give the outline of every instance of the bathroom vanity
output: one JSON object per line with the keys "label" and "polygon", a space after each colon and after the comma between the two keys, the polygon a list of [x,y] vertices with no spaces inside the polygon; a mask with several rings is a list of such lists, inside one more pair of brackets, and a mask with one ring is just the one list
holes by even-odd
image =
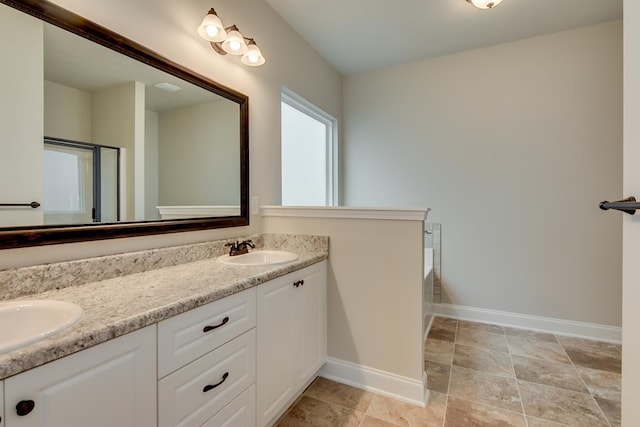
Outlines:
{"label": "bathroom vanity", "polygon": [[0,412],[2,426],[150,426],[271,426],[312,380],[326,359],[326,266],[327,246],[316,251],[298,252],[299,260],[279,265],[242,267],[224,265],[213,259],[204,259],[28,296],[24,299],[57,299],[75,302],[86,311],[76,325],[56,336],[0,356],[0,394],[5,410]]}

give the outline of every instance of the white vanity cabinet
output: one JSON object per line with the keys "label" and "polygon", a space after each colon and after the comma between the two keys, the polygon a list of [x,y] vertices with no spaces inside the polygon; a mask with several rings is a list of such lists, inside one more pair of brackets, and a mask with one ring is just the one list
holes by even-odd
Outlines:
{"label": "white vanity cabinet", "polygon": [[257,421],[259,427],[274,423],[319,370],[326,358],[326,260],[258,286],[257,305],[258,336]]}
{"label": "white vanity cabinet", "polygon": [[150,427],[156,425],[156,326],[152,325],[9,378],[5,380],[5,427],[80,427],[84,426],[99,427]]}
{"label": "white vanity cabinet", "polygon": [[324,261],[167,319],[155,324],[13,376],[0,381],[0,427],[245,427],[263,426],[274,423],[315,375],[326,359],[326,261]]}
{"label": "white vanity cabinet", "polygon": [[206,426],[251,427],[255,425],[256,338],[256,289],[252,288],[163,321],[158,324],[158,426],[163,427],[195,427]]}

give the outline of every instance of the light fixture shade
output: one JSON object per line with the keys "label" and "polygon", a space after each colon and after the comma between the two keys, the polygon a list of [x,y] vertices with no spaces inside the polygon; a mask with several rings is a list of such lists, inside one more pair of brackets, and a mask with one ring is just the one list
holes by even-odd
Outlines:
{"label": "light fixture shade", "polygon": [[259,66],[263,65],[266,61],[261,52],[259,48],[252,39],[248,45],[247,52],[243,55],[241,59],[242,63],[248,66]]}
{"label": "light fixture shade", "polygon": [[227,38],[227,34],[221,21],[213,9],[212,8],[205,17],[200,25],[197,30],[199,35],[203,38],[209,41],[214,42],[221,42]]}
{"label": "light fixture shade", "polygon": [[234,55],[243,55],[247,52],[248,48],[246,44],[242,35],[234,25],[227,34],[226,38],[222,44],[222,49],[229,54]]}
{"label": "light fixture shade", "polygon": [[467,1],[475,6],[480,9],[490,9],[496,6],[502,2],[504,0],[467,0]]}

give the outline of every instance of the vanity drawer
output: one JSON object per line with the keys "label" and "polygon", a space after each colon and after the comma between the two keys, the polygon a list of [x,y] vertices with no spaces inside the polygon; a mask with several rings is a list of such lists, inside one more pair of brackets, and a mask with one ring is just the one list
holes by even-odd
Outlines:
{"label": "vanity drawer", "polygon": [[256,326],[256,289],[252,288],[230,296],[163,321],[158,324],[158,379],[163,377]]}
{"label": "vanity drawer", "polygon": [[206,422],[202,427],[254,427],[256,423],[256,396],[255,385],[253,385],[234,400],[217,414]]}
{"label": "vanity drawer", "polygon": [[256,374],[256,341],[255,328],[160,380],[158,384],[158,423],[159,427],[168,426],[178,426],[182,427],[201,426],[255,382]]}

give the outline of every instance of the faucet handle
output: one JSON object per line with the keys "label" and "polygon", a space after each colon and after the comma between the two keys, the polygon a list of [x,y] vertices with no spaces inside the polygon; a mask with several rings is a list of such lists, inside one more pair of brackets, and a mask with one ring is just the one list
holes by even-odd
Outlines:
{"label": "faucet handle", "polygon": [[230,247],[229,256],[234,256],[248,253],[248,247],[255,248],[255,246],[250,240],[246,240],[241,242],[237,241],[230,243],[225,244],[226,247]]}
{"label": "faucet handle", "polygon": [[248,246],[252,248],[255,248],[255,246],[252,241],[253,240],[245,240],[238,245],[246,247],[247,246]]}

